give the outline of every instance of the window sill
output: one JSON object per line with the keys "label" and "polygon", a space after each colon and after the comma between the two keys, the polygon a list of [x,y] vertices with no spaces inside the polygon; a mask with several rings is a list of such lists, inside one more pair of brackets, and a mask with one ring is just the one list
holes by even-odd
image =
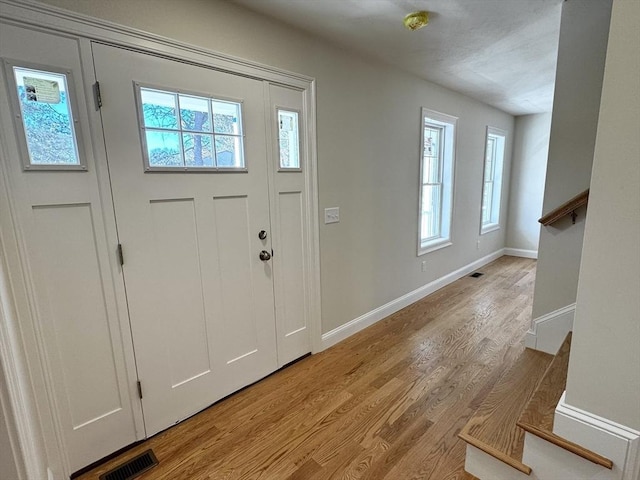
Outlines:
{"label": "window sill", "polygon": [[446,239],[439,239],[431,241],[425,244],[420,246],[418,250],[418,257],[423,255],[452,245],[452,241],[448,238]]}
{"label": "window sill", "polygon": [[481,234],[482,235],[495,231],[500,230],[500,225],[498,224],[488,224],[488,225],[481,227],[480,235]]}

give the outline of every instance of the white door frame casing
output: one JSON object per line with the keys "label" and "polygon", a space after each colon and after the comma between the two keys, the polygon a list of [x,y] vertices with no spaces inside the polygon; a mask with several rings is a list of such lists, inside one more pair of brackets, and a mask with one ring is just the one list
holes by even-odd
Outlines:
{"label": "white door frame casing", "polygon": [[[19,474],[30,480],[67,478],[70,474],[63,445],[56,425],[58,421],[51,391],[38,337],[38,327],[28,277],[29,268],[19,243],[20,231],[12,201],[10,176],[6,164],[9,158],[8,152],[0,145],[0,181],[2,185],[0,215],[0,338],[0,378],[7,386],[9,406],[15,417],[14,425],[8,425],[16,454]],[[97,41],[147,52],[210,68],[214,68],[303,90],[306,110],[304,141],[308,163],[305,176],[307,222],[304,226],[307,241],[305,245],[306,261],[309,266],[307,278],[312,349],[314,353],[321,350],[318,201],[315,114],[315,79],[211,51],[202,48],[64,10],[30,0],[0,0],[0,22],[76,37],[87,41]],[[109,191],[101,193],[104,205],[111,206]],[[102,190],[108,180],[104,172],[98,171]],[[95,148],[99,156],[104,156],[103,147],[98,143]],[[84,80],[86,89],[94,81],[88,76]],[[83,62],[91,60],[83,53]],[[92,131],[94,141],[100,136]]]}

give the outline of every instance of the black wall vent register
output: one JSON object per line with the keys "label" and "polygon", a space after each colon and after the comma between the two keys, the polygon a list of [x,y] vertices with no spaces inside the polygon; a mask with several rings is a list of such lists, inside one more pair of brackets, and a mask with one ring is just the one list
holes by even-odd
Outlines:
{"label": "black wall vent register", "polygon": [[104,474],[99,477],[99,480],[131,480],[158,464],[158,461],[151,449],[131,459],[125,463]]}

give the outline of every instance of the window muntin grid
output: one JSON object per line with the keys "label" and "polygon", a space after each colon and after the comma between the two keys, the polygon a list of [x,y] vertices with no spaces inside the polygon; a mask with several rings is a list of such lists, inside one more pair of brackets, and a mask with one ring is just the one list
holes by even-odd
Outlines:
{"label": "window muntin grid", "polygon": [[137,85],[140,118],[140,122],[146,171],[246,171],[242,117],[242,106],[240,102]]}

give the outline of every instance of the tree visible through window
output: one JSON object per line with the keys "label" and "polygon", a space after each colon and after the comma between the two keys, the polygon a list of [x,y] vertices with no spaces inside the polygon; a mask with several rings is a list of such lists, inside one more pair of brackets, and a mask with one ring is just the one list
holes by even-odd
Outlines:
{"label": "tree visible through window", "polygon": [[144,130],[145,151],[148,170],[173,168],[188,169],[206,169],[245,168],[240,103],[140,87],[139,94],[141,105],[141,113]]}
{"label": "tree visible through window", "polygon": [[454,117],[422,108],[422,126],[421,172],[419,240],[418,255],[446,246],[450,244],[450,229],[452,209],[453,183],[453,168],[455,152],[455,127],[458,120]]}
{"label": "tree visible through window", "polygon": [[57,168],[78,169],[86,169],[81,157],[76,132],[76,123],[72,109],[72,100],[75,101],[70,86],[70,73],[42,68],[33,68],[7,63],[10,68],[7,72],[15,83],[16,95],[13,99],[16,118],[21,120],[18,131],[24,154],[23,164],[25,169],[53,169]]}

